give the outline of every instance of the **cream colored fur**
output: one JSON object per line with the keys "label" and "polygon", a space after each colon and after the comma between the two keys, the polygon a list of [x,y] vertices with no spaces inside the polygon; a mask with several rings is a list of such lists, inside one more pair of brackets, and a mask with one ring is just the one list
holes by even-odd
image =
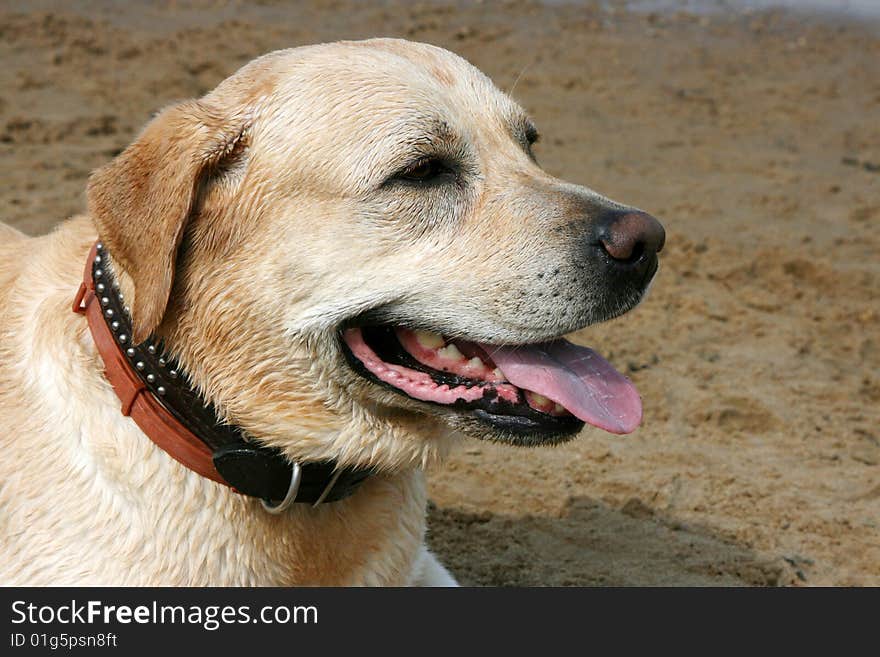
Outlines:
{"label": "cream colored fur", "polygon": [[[252,62],[205,97],[164,109],[124,153],[93,175],[89,185],[89,214],[65,222],[50,235],[28,238],[0,224],[0,583],[22,585],[391,585],[455,583],[424,546],[426,498],[423,469],[440,460],[463,430],[453,413],[404,398],[354,375],[340,354],[336,329],[360,312],[382,307],[404,322],[419,318],[471,339],[510,343],[546,339],[586,324],[589,312],[548,294],[541,302],[528,292],[542,286],[535,273],[557,262],[565,270],[562,227],[572,218],[571,198],[601,199],[590,191],[553,179],[536,166],[523,133],[528,124],[523,111],[468,63],[440,48],[394,40],[322,45],[273,53]],[[99,233],[107,245],[133,309],[136,337],[158,334],[178,356],[201,392],[248,435],[299,460],[337,459],[343,465],[372,465],[381,471],[348,500],[315,508],[298,505],[281,516],[269,515],[254,501],[188,471],[156,447],[120,410],[82,317],[70,311],[88,249]],[[465,189],[424,191],[382,183],[428,147],[467,153],[476,183]]]}

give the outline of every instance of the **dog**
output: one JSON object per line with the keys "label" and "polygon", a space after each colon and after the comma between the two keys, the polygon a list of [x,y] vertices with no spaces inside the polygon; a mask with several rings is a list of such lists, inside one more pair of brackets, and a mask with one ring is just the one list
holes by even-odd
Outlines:
{"label": "dog", "polygon": [[[0,582],[9,585],[455,585],[454,578],[425,547],[427,497],[423,472],[467,437],[524,446],[556,444],[574,438],[586,423],[620,434],[634,430],[641,418],[641,402],[631,383],[594,352],[559,337],[626,312],[640,302],[657,269],[665,232],[656,218],[544,173],[531,151],[539,133],[524,111],[470,63],[441,48],[393,38],[316,45],[274,52],[253,60],[202,98],[160,110],[129,147],[89,178],[87,212],[36,238],[0,224]],[[153,433],[150,422],[185,426],[169,438]],[[299,497],[310,475],[314,489],[305,502]],[[209,419],[203,436],[192,413]],[[171,392],[185,399],[171,412]]]}

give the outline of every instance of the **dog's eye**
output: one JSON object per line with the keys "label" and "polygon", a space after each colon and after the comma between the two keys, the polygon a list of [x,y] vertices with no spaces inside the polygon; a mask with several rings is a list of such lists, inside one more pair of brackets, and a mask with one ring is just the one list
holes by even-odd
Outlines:
{"label": "dog's eye", "polygon": [[444,174],[450,173],[450,169],[441,160],[434,158],[426,158],[415,163],[402,171],[396,175],[397,178],[413,182],[428,182]]}

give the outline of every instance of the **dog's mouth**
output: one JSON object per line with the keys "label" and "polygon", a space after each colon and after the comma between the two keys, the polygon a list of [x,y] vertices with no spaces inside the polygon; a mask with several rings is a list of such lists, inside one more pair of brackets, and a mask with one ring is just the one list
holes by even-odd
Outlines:
{"label": "dog's mouth", "polygon": [[500,346],[447,338],[437,333],[392,326],[364,326],[345,329],[340,333],[346,358],[356,372],[368,379],[415,400],[446,407],[460,413],[469,413],[481,421],[507,433],[549,436],[573,435],[586,423],[616,434],[630,433],[640,424],[642,415],[641,399],[633,384],[593,350],[573,344],[561,338],[538,344]]}

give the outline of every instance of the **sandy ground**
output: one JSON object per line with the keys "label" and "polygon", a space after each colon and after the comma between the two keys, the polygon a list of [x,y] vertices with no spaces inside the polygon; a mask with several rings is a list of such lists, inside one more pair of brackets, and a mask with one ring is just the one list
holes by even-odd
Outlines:
{"label": "sandy ground", "polygon": [[648,300],[627,317],[583,331],[576,339],[599,349],[637,382],[646,408],[644,426],[627,438],[587,429],[576,441],[555,449],[518,450],[475,441],[467,443],[442,470],[431,474],[430,544],[465,584],[670,585],[880,585],[880,208],[880,32],[875,25],[824,24],[788,14],[655,15],[523,2],[464,5],[330,1],[304,6],[275,3],[131,3],[3,2],[0,12],[0,169],[4,221],[37,234],[84,207],[83,192],[88,172],[120,151],[156,109],[173,100],[202,94],[250,58],[273,49],[342,38],[394,35],[437,43],[469,58],[528,108],[544,134],[536,155],[549,171],[661,216],[669,233],[661,269]]}

